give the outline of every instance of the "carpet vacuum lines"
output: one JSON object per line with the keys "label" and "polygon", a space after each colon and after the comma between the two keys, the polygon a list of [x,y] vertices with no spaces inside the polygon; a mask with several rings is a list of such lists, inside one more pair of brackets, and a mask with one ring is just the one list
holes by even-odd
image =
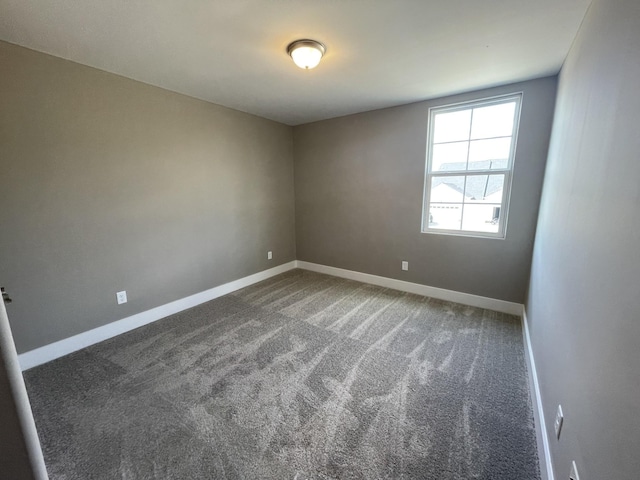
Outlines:
{"label": "carpet vacuum lines", "polygon": [[327,479],[536,480],[540,478],[520,319],[513,316],[303,270],[293,270],[23,372],[51,480],[176,479]]}

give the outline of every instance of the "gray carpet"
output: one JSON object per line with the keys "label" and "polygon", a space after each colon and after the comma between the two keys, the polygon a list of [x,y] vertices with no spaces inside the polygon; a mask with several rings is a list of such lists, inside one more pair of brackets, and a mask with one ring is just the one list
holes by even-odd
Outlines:
{"label": "gray carpet", "polygon": [[534,426],[528,390],[520,321],[515,317],[300,270],[294,270],[24,373],[51,479],[448,479],[533,480],[539,478]]}

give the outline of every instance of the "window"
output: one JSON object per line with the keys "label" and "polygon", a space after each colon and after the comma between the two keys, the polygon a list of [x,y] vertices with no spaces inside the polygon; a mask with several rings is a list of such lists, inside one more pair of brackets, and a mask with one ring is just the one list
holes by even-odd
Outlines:
{"label": "window", "polygon": [[517,94],[430,109],[427,162],[425,181],[422,232],[502,238],[505,238],[509,198],[522,94]]}

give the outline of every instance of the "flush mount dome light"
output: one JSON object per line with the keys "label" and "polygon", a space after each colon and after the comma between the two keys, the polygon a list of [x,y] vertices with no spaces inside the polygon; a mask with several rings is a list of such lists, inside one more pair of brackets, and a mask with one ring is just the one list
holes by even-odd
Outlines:
{"label": "flush mount dome light", "polygon": [[295,64],[301,68],[306,69],[310,69],[316,67],[319,63],[327,48],[322,44],[316,41],[307,39],[303,39],[292,42],[287,48],[287,52],[292,58]]}

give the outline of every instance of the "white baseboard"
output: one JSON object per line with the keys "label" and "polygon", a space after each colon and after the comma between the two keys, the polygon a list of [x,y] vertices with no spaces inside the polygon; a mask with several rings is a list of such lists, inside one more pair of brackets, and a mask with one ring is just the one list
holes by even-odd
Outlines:
{"label": "white baseboard", "polygon": [[[22,470],[26,473],[29,469],[32,474],[27,477],[34,480],[48,480],[48,475],[28,395],[19,363],[18,357],[4,303],[0,299],[0,362],[2,366],[3,389],[0,393],[2,400],[3,410],[2,414],[3,418],[9,420],[16,416],[22,432],[13,433],[15,427],[9,426],[9,435],[2,433],[3,451],[5,442],[11,437],[14,442],[24,443],[27,455],[7,463],[9,470],[16,472]],[[8,398],[12,398],[13,406],[11,402]],[[31,468],[26,467],[27,463]],[[4,466],[4,461],[0,461]]]}
{"label": "white baseboard", "polygon": [[128,317],[27,352],[18,355],[20,367],[23,371],[48,362],[118,335],[127,332],[171,315],[206,302],[287,271],[296,268],[296,260],[207,290]]}
{"label": "white baseboard", "polygon": [[458,303],[474,307],[497,311],[518,316],[522,314],[523,304],[511,302],[465,293],[384,277],[338,268],[302,261],[296,261],[296,267],[303,269],[358,281],[393,289]]}
{"label": "white baseboard", "polygon": [[522,315],[523,332],[527,364],[529,372],[530,388],[533,402],[534,415],[540,462],[542,480],[554,480],[554,475],[551,456],[550,452],[549,439],[547,432],[542,401],[530,336],[527,317],[525,308],[523,306]]}
{"label": "white baseboard", "polygon": [[19,355],[20,368],[24,371],[129,331],[227,294],[292,269],[299,268],[385,287],[463,304],[507,313],[520,316],[522,312],[522,305],[515,303],[459,292],[368,274],[297,260],[216,287],[131,316],[24,353]]}

